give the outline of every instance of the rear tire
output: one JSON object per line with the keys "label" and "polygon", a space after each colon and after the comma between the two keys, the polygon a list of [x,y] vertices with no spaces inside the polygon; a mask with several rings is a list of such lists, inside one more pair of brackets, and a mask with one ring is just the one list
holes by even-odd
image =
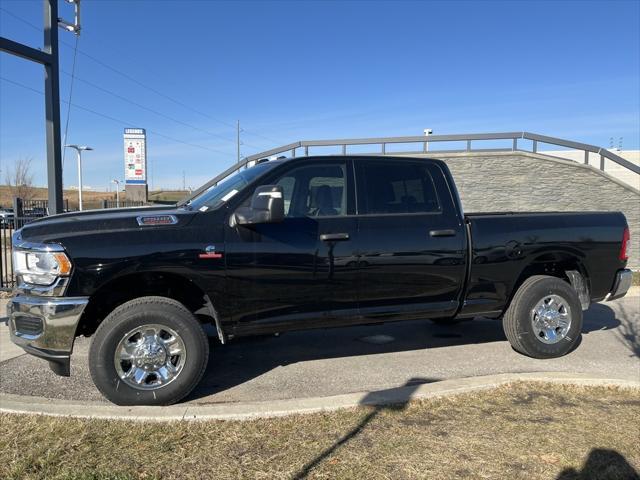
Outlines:
{"label": "rear tire", "polygon": [[200,381],[206,368],[209,354],[208,339],[201,325],[192,313],[181,303],[165,297],[149,296],[132,300],[121,305],[112,311],[99,326],[92,341],[89,352],[89,366],[92,379],[99,391],[110,401],[119,405],[168,405],[178,402],[190,393]]}
{"label": "rear tire", "polygon": [[514,296],[503,318],[503,326],[506,337],[515,350],[530,357],[542,359],[560,357],[572,351],[578,344],[581,338],[583,314],[578,295],[570,284],[556,277],[544,276],[533,276],[524,281]]}

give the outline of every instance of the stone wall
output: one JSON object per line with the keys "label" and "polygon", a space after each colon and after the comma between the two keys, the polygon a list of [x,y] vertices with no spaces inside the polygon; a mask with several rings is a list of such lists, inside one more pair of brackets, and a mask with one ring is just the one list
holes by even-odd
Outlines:
{"label": "stone wall", "polygon": [[632,241],[629,267],[636,269],[640,268],[640,191],[592,167],[570,161],[527,152],[480,152],[446,153],[431,152],[428,156],[446,161],[455,179],[466,212],[497,211],[622,211],[626,216],[631,232]]}

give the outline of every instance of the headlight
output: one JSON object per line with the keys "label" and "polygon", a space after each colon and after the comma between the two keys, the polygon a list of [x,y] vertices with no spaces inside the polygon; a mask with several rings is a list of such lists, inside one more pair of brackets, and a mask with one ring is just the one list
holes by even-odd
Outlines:
{"label": "headlight", "polygon": [[14,270],[16,274],[21,276],[22,280],[26,283],[45,286],[52,285],[58,277],[67,276],[71,273],[72,266],[70,261],[64,252],[56,252],[32,250],[15,250],[13,253]]}

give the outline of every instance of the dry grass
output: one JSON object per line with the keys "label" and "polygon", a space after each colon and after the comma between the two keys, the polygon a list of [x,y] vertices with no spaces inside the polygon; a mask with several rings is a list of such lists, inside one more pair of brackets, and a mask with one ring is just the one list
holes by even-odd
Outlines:
{"label": "dry grass", "polygon": [[[103,199],[110,200],[115,200],[116,195],[114,191],[113,193],[88,190],[83,190],[83,201],[89,204],[95,203],[97,206]],[[0,206],[7,207],[13,207],[13,194],[11,188],[5,185],[0,185]],[[78,196],[77,190],[69,190],[65,189],[63,192],[63,198],[68,199],[70,208],[77,208]],[[47,188],[37,187],[33,187],[33,199],[47,199]],[[121,199],[124,199],[124,193],[121,194]]]}
{"label": "dry grass", "polygon": [[149,192],[149,201],[156,201],[165,202],[169,201],[173,202],[177,202],[182,200],[190,194],[188,191],[176,190],[161,190],[157,191]]}
{"label": "dry grass", "polygon": [[9,415],[0,415],[0,479],[134,479],[231,478],[272,479],[298,478],[341,479],[377,478],[394,479],[436,478],[563,479],[594,478],[623,480],[638,478],[633,469],[640,465],[640,400],[638,390],[566,387],[537,384],[519,384],[492,391],[461,395],[453,398],[413,402],[405,406],[377,408],[366,407],[338,412],[242,422],[233,421],[151,424]]}
{"label": "dry grass", "polygon": [[[88,190],[83,190],[83,201],[85,208],[101,208],[102,200],[116,201],[116,192],[111,192]],[[149,201],[169,201],[176,202],[186,197],[189,192],[176,190],[160,190],[149,192]],[[0,185],[0,207],[13,207],[13,194],[11,188],[5,185]],[[78,194],[77,190],[66,189],[63,193],[64,199],[68,199],[70,209],[76,209],[78,205]],[[33,199],[47,199],[47,189],[40,187],[33,187]],[[126,195],[124,191],[120,193],[121,202],[126,200]]]}

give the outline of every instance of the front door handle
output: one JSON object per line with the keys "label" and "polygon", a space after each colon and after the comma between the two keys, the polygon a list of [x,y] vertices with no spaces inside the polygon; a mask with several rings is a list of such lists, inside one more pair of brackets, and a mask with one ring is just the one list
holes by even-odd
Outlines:
{"label": "front door handle", "polygon": [[456,234],[456,230],[452,229],[444,229],[442,230],[431,230],[429,233],[431,237],[440,237],[455,236]]}
{"label": "front door handle", "polygon": [[321,234],[320,236],[320,240],[323,241],[345,241],[350,239],[348,238],[350,238],[348,233],[333,233],[329,234]]}

